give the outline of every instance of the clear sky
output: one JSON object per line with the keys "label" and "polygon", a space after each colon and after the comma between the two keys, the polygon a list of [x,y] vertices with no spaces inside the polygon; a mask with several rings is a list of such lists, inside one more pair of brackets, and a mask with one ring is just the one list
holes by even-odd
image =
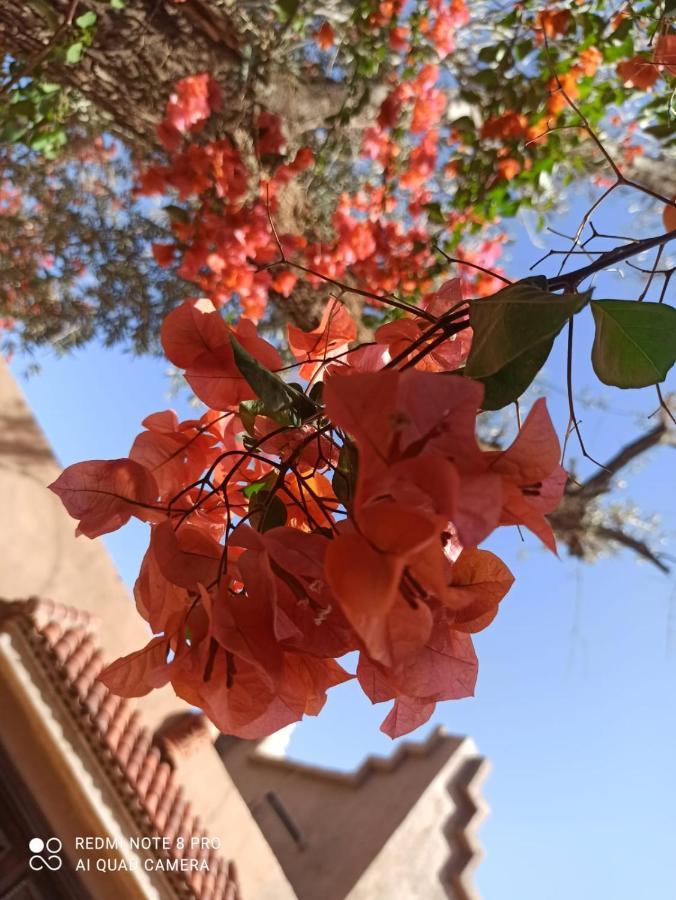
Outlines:
{"label": "clear sky", "polygon": [[[529,535],[523,544],[515,529],[503,529],[492,542],[518,578],[493,625],[475,639],[481,667],[475,699],[439,705],[432,723],[472,737],[493,766],[484,790],[491,812],[480,833],[487,854],[476,876],[485,900],[672,900],[676,895],[676,591],[674,580],[624,554],[589,565],[545,553]],[[11,365],[62,463],[126,455],[145,414],[170,407],[187,414],[185,397],[167,399],[166,363],[156,359],[135,359],[121,352],[92,345],[63,359],[40,353],[41,374],[23,381],[27,360],[17,356]],[[350,769],[368,753],[392,753],[394,744],[377,730],[388,705],[372,707],[355,685],[337,687],[320,717],[305,721],[292,736],[290,755],[319,764]],[[647,424],[640,414],[654,409],[654,395],[595,389],[610,407],[605,411],[578,409],[588,450],[603,459]],[[674,450],[658,449],[629,479],[622,496],[663,515],[665,530],[674,533]],[[147,540],[145,526],[136,523],[104,539],[128,585],[132,586]],[[550,407],[560,430],[566,426],[564,356],[559,346],[544,373],[552,386]],[[579,392],[593,383],[588,363],[591,334],[589,310],[579,315],[576,375]],[[519,277],[538,255],[521,227],[514,227],[509,273]],[[596,221],[597,227],[636,231],[636,215],[627,202],[616,202]],[[657,216],[640,222],[646,234],[659,230]],[[566,221],[556,220],[565,229],[581,212],[577,200]],[[635,282],[625,278],[622,296],[635,296]],[[580,458],[578,448],[571,442],[570,455]]]}

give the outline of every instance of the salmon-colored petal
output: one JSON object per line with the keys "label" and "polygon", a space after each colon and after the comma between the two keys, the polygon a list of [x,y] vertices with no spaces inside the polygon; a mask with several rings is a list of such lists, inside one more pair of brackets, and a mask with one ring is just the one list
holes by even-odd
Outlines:
{"label": "salmon-colored petal", "polygon": [[155,557],[154,551],[150,547],[144,556],[139,575],[134,586],[134,597],[138,611],[146,620],[154,633],[164,632],[171,633],[176,630],[187,613],[191,603],[188,591],[170,582],[162,573]]}
{"label": "salmon-colored petal", "polygon": [[476,475],[464,475],[460,478],[456,506],[456,512],[453,520],[460,542],[465,546],[475,546],[485,539],[498,525],[503,501],[503,483],[499,475],[490,473]]}
{"label": "salmon-colored petal", "polygon": [[431,718],[436,706],[434,702],[427,703],[420,701],[415,698],[401,697],[395,701],[392,709],[381,724],[380,730],[393,739],[409,733],[424,724]]}
{"label": "salmon-colored petal", "polygon": [[373,546],[382,552],[403,558],[420,550],[440,535],[442,522],[438,516],[426,514],[413,507],[405,506],[389,500],[385,500],[362,508],[358,515],[359,526],[366,538]]}
{"label": "salmon-colored petal", "polygon": [[453,623],[467,624],[476,620],[481,620],[490,613],[493,618],[500,602],[512,586],[514,579],[508,568],[495,554],[485,550],[465,549],[452,566],[452,583],[446,590],[442,599],[444,603],[454,614]]}
{"label": "salmon-colored petal", "polygon": [[68,512],[72,517],[80,520],[76,533],[92,538],[116,530],[127,522],[132,515],[145,521],[162,519],[163,513],[157,504],[158,488],[153,475],[142,464],[127,458],[114,460],[95,460],[74,464],[65,469],[48,488],[58,495]]}
{"label": "salmon-colored petal", "polygon": [[99,678],[113,694],[124,697],[140,697],[167,683],[169,679],[169,666],[167,662],[168,641],[165,636],[155,637],[143,648],[119,659],[109,665],[100,673]]}
{"label": "salmon-colored petal", "polygon": [[506,451],[496,451],[490,454],[492,470],[501,474],[513,481],[522,485],[543,480],[558,466],[561,453],[559,440],[548,412],[545,399],[541,398],[535,402],[512,445]]}
{"label": "salmon-colored petal", "polygon": [[556,542],[552,528],[542,512],[524,496],[522,492],[517,486],[507,483],[504,486],[503,505],[500,524],[507,525],[516,525],[520,524],[526,527],[538,537],[545,545],[549,549],[556,554]]}
{"label": "salmon-colored petal", "polygon": [[206,351],[215,352],[229,347],[229,338],[230,330],[223,319],[209,300],[202,299],[198,301],[188,300],[170,312],[165,318],[161,327],[160,336],[164,351],[170,361],[181,368],[186,369],[200,356]]}
{"label": "salmon-colored petal", "polygon": [[151,529],[151,546],[161,572],[170,582],[183,588],[196,589],[199,583],[207,587],[217,580],[224,547],[202,529],[189,525],[183,525],[175,531],[173,526],[168,520]]}
{"label": "salmon-colored petal", "polygon": [[377,656],[387,652],[383,645],[383,620],[396,599],[404,564],[398,557],[377,551],[363,538],[356,534],[342,534],[331,541],[326,553],[325,568],[326,578],[346,617],[358,635]]}

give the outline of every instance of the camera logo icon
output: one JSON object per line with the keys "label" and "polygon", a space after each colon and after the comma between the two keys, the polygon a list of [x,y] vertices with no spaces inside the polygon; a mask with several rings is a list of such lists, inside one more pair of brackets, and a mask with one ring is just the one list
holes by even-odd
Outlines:
{"label": "camera logo icon", "polygon": [[59,855],[62,849],[62,841],[55,837],[50,837],[45,841],[39,837],[35,837],[30,840],[28,845],[31,855],[29,861],[30,868],[34,871],[41,871],[45,869],[55,872],[59,870],[63,865],[63,861]]}

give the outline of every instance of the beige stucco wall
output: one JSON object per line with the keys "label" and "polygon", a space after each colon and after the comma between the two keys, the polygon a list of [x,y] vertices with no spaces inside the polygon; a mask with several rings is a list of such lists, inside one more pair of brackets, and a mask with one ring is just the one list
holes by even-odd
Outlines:
{"label": "beige stucco wall", "polygon": [[[133,609],[131,598],[101,540],[75,536],[76,523],[66,512],[57,496],[46,488],[62,471],[47,440],[36,421],[21,391],[4,362],[0,358],[0,547],[0,598],[22,599],[32,596],[48,599],[87,611],[101,619],[100,642],[110,660],[140,647],[150,638],[149,629]],[[151,701],[141,698],[150,726],[156,726],[167,715],[185,707],[169,690],[154,694]]]}
{"label": "beige stucco wall", "polygon": [[[412,749],[390,765],[387,761],[368,766],[365,774],[352,778],[254,754],[246,742],[224,744],[222,752],[227,769],[248,804],[301,900],[376,900],[380,898],[439,900],[454,895],[448,886],[454,870],[462,868],[467,860],[449,844],[445,831],[461,801],[453,783],[467,759],[477,753],[472,742],[448,736],[430,744],[429,751]],[[273,790],[304,837],[304,846],[300,848],[264,795]],[[462,827],[466,817],[460,815],[459,821]],[[442,870],[447,887],[442,884]]]}
{"label": "beige stucco wall", "polygon": [[[471,875],[480,858],[478,846],[468,846],[468,830],[470,844],[484,812],[476,813],[465,795],[469,766],[473,778],[477,769],[476,749],[471,741],[465,740],[432,781],[378,855],[372,861],[346,900],[371,900],[382,897],[404,897],[408,900],[480,900],[471,882]],[[478,782],[485,775],[487,764],[483,761],[477,761],[482,770]]]}
{"label": "beige stucco wall", "polygon": [[107,836],[119,842],[120,852],[111,851],[105,855],[111,860],[123,858],[127,864],[135,866],[135,871],[79,871],[78,876],[97,900],[173,900],[175,895],[162,877],[143,871],[142,855],[127,851],[127,836],[139,834],[120,799],[101,776],[98,762],[68,716],[60,706],[54,686],[46,682],[39,665],[25,653],[25,641],[15,639],[10,631],[0,633],[0,703],[3,719],[0,741],[44,815],[63,844],[63,852],[74,868],[79,856],[86,859],[89,854],[76,852],[76,838],[86,836]]}

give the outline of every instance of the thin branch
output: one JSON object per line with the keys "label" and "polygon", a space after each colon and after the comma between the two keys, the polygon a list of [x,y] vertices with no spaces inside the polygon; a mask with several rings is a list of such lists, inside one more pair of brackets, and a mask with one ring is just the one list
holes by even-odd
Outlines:
{"label": "thin branch", "polygon": [[589,500],[595,498],[611,489],[611,478],[635,459],[662,442],[668,430],[665,422],[661,422],[650,430],[641,435],[621,448],[606,464],[603,471],[595,474],[588,479],[578,488],[570,492]]}
{"label": "thin branch", "polygon": [[676,419],[671,411],[668,404],[662,394],[661,389],[659,383],[655,386],[661,408],[672,423],[676,426]]}
{"label": "thin branch", "polygon": [[436,323],[436,317],[421,308],[406,303],[388,295],[380,295],[351,286],[288,259],[285,254],[277,231],[271,216],[268,196],[267,212],[269,224],[280,254],[280,260],[260,268],[272,268],[278,265],[285,264],[318,278],[339,288],[345,292],[350,292],[366,298],[380,302],[410,313],[431,322]]}
{"label": "thin branch", "polygon": [[497,279],[508,285],[513,283],[510,279],[492,270],[473,262],[472,262],[448,255],[443,249],[436,244],[434,244],[434,249],[443,255],[446,260],[454,264],[467,266]]}
{"label": "thin branch", "polygon": [[572,377],[573,343],[573,319],[570,318],[568,324],[567,365],[567,390],[569,410],[569,420],[576,434],[580,448],[584,457],[588,459],[602,469],[606,469],[606,466],[594,459],[587,451],[582,436],[575,410]]}

